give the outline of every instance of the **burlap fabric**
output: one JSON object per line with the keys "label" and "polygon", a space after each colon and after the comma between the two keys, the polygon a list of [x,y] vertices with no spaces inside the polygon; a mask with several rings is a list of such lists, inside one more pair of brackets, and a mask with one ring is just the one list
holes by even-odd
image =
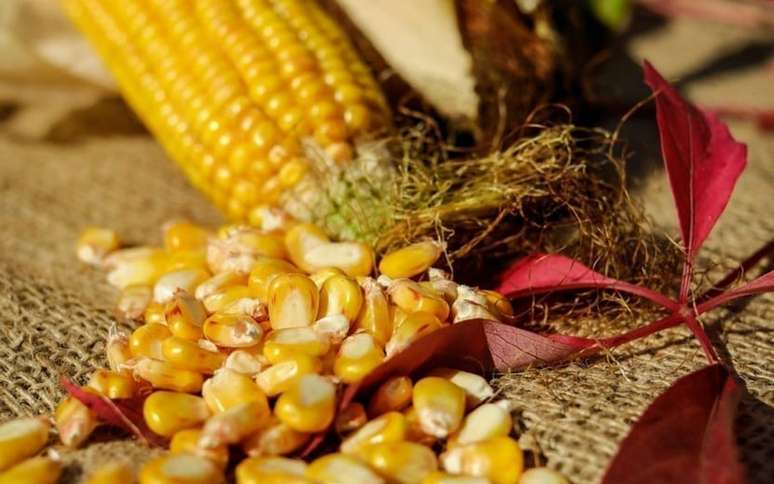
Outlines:
{"label": "burlap fabric", "polygon": [[[115,319],[112,314],[116,293],[104,281],[104,274],[76,261],[72,244],[86,224],[112,226],[132,242],[158,242],[160,223],[181,215],[202,223],[217,224],[221,217],[187,183],[149,136],[135,123],[122,105],[85,86],[34,86],[4,81],[0,86],[0,338],[0,414],[1,418],[50,412],[62,394],[56,379],[63,374],[81,383],[93,368],[104,365],[103,340]],[[540,449],[550,465],[560,469],[576,483],[596,482],[631,424],[652,399],[676,379],[703,364],[702,353],[684,329],[676,329],[619,350],[605,358],[551,369],[533,370],[498,378],[498,387],[519,407],[524,444]],[[767,483],[774,474],[774,297],[766,296],[712,314],[705,321],[724,358],[731,362],[750,390],[739,417],[740,444],[754,483]],[[774,140],[758,134],[750,125],[732,124],[736,135],[750,144],[750,167],[741,180],[727,213],[709,242],[703,266],[715,275],[774,236],[770,204],[774,186]],[[728,30],[683,22],[633,47],[636,52],[644,52],[670,75],[681,74],[710,53],[705,42],[742,42]],[[69,464],[63,482],[80,482],[83,474],[106,460],[125,459],[139,465],[150,453],[131,441],[101,442],[80,451],[62,453]],[[730,98],[760,104],[763,100],[753,93],[770,94],[762,80],[746,72],[719,83],[699,84],[688,92],[709,103]],[[666,223],[674,217],[662,173],[656,172],[640,192],[656,218]],[[676,48],[697,50],[696,56],[673,57]],[[95,440],[108,440],[102,433]]]}

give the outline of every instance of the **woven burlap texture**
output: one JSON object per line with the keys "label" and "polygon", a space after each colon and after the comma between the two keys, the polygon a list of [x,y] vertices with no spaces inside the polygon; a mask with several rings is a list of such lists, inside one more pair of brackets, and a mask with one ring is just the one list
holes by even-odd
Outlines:
{"label": "woven burlap texture", "polygon": [[[169,218],[186,217],[205,224],[218,224],[221,216],[188,184],[149,136],[133,123],[120,102],[106,100],[96,91],[64,86],[33,88],[5,83],[0,86],[0,102],[13,101],[0,110],[8,119],[0,119],[0,330],[0,418],[51,412],[63,393],[57,379],[63,374],[82,384],[91,370],[105,364],[103,353],[106,332],[116,321],[112,312],[117,293],[105,283],[104,274],[81,264],[74,258],[74,240],[85,225],[112,226],[129,241],[152,243],[159,241],[158,227]],[[568,475],[575,484],[596,482],[633,421],[673,380],[703,365],[703,355],[685,329],[676,329],[615,351],[607,357],[550,369],[533,370],[497,378],[498,388],[518,407],[524,443],[537,446],[551,465]],[[738,423],[743,458],[748,462],[753,483],[765,483],[774,473],[774,297],[764,296],[729,310],[718,310],[705,320],[715,342],[752,393],[743,402]],[[750,166],[741,180],[727,212],[710,241],[702,265],[717,275],[774,236],[774,223],[769,208],[774,182],[774,141],[758,135],[750,125],[733,125],[736,136],[750,142]],[[132,441],[112,441],[101,433],[87,449],[62,454],[69,465],[62,482],[79,482],[96,464],[122,458],[138,466],[150,453]],[[658,220],[670,220],[674,217],[662,172],[656,172],[640,193]]]}

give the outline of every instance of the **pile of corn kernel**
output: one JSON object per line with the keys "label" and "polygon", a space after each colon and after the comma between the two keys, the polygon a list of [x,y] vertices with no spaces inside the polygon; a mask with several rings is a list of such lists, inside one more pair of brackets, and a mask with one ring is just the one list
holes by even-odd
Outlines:
{"label": "pile of corn kernel", "polygon": [[[84,389],[116,400],[146,395],[142,412],[149,430],[169,439],[169,452],[147,462],[136,477],[125,463],[113,462],[85,477],[90,484],[178,484],[223,482],[232,462],[237,484],[278,483],[474,483],[567,484],[565,477],[542,466],[524,471],[522,451],[512,435],[511,409],[507,400],[494,401],[494,389],[478,374],[440,367],[413,381],[405,375],[385,380],[365,403],[356,402],[337,413],[337,392],[346,384],[357,382],[384,361],[431,331],[471,318],[506,319],[513,314],[509,302],[497,293],[456,284],[442,271],[432,268],[444,250],[439,242],[422,241],[384,255],[378,265],[380,275],[373,279],[374,252],[363,243],[330,241],[318,227],[294,221],[276,209],[266,209],[261,227],[225,226],[214,233],[188,222],[168,223],[163,229],[163,247],[120,248],[118,236],[110,229],[88,228],[77,242],[79,259],[108,269],[108,282],[120,289],[119,315],[138,324],[130,335],[112,331],[105,347],[110,369],[97,369]],[[21,482],[54,483],[62,468],[54,453],[36,457],[48,440],[50,419],[39,417],[16,420],[0,425],[0,484]],[[97,416],[79,400],[68,396],[59,405],[52,420],[63,446],[79,448],[99,424]],[[332,427],[341,439],[338,451],[308,462],[295,457],[314,435]]]}

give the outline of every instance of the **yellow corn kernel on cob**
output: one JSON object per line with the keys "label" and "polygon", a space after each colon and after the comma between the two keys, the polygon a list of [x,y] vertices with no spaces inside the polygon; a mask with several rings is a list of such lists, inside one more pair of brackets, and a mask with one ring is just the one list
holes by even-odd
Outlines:
{"label": "yellow corn kernel on cob", "polygon": [[149,428],[159,435],[170,437],[179,431],[201,425],[211,414],[203,398],[191,394],[165,391],[157,391],[148,396],[143,405],[143,412],[144,418]]}
{"label": "yellow corn kernel on cob", "polygon": [[0,471],[6,469],[35,454],[47,443],[50,424],[47,419],[40,417],[22,418],[9,421],[0,425]]}
{"label": "yellow corn kernel on cob", "polygon": [[200,456],[188,453],[175,454],[174,453],[160,456],[149,460],[143,467],[140,473],[139,484],[218,484],[224,481],[223,471],[208,459]]}
{"label": "yellow corn kernel on cob", "polygon": [[[69,15],[101,54],[130,104],[172,157],[182,167],[194,185],[210,197],[233,220],[250,220],[253,211],[258,219],[265,205],[283,203],[287,199],[309,198],[316,188],[309,160],[300,141],[321,146],[333,161],[348,162],[354,141],[388,123],[388,108],[378,86],[343,33],[314,1],[214,0],[164,0],[107,2],[96,0],[63,0]],[[170,237],[170,246],[187,245],[175,241],[192,235],[177,227]]]}
{"label": "yellow corn kernel on cob", "polygon": [[58,480],[62,470],[62,466],[59,461],[48,457],[33,457],[19,463],[4,472],[0,473],[0,484],[15,484],[24,483],[47,484],[55,484]]}
{"label": "yellow corn kernel on cob", "polygon": [[89,475],[87,483],[90,484],[135,484],[136,478],[131,468],[125,462],[110,462],[100,466]]}

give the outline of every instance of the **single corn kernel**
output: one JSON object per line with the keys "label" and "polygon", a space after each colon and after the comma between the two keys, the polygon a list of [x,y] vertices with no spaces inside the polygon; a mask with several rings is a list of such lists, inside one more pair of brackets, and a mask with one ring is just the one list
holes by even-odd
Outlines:
{"label": "single corn kernel", "polygon": [[252,457],[244,460],[236,467],[236,474],[237,484],[310,484],[314,482],[304,477],[307,465],[305,462],[299,459],[292,459],[281,457],[271,456],[273,457]]}
{"label": "single corn kernel", "polygon": [[215,313],[208,318],[204,323],[203,330],[204,334],[209,340],[222,347],[235,348],[242,348],[254,346],[261,342],[263,335],[263,329],[259,323],[249,315]]}
{"label": "single corn kernel", "polygon": [[318,318],[340,314],[344,315],[350,322],[354,320],[360,312],[361,307],[363,303],[363,293],[358,283],[354,280],[346,276],[338,275],[333,275],[326,280],[320,290],[320,298],[318,314]]}
{"label": "single corn kernel", "polygon": [[117,305],[117,309],[120,315],[127,319],[140,319],[144,315],[152,300],[152,287],[144,285],[133,285],[125,287],[121,292]]}
{"label": "single corn kernel", "polygon": [[477,407],[466,416],[460,430],[449,438],[448,446],[464,445],[485,440],[496,437],[506,436],[510,433],[512,426],[512,419],[509,411],[502,406],[492,403],[488,403]]}
{"label": "single corn kernel", "polygon": [[274,411],[277,418],[295,430],[302,432],[319,432],[325,430],[332,422],[334,417],[336,400],[336,388],[330,380],[315,374],[307,374],[302,376],[285,392],[279,397],[274,407]]}
{"label": "single corn kernel", "polygon": [[164,304],[171,301],[179,290],[185,291],[189,293],[193,293],[197,286],[209,278],[211,274],[201,269],[185,269],[171,272],[165,274],[158,279],[153,289],[153,301]]}
{"label": "single corn kernel", "polygon": [[310,326],[317,318],[319,303],[319,293],[317,287],[312,280],[302,274],[284,273],[274,277],[269,285],[268,298],[269,317],[272,329],[279,329]]}
{"label": "single corn kernel", "polygon": [[437,442],[437,438],[425,432],[422,428],[415,410],[413,406],[409,406],[403,413],[406,419],[407,425],[407,429],[406,440],[422,444],[428,446],[432,446]]}
{"label": "single corn kernel", "polygon": [[248,456],[253,457],[281,455],[289,454],[297,450],[309,440],[311,434],[296,431],[287,425],[274,418],[273,418],[269,424],[247,439],[241,445],[242,449]]}
{"label": "single corn kernel", "polygon": [[400,412],[389,412],[370,421],[345,439],[340,446],[340,451],[346,454],[358,454],[363,448],[374,444],[403,441],[406,437],[407,425],[405,418]]}
{"label": "single corn kernel", "polygon": [[359,453],[359,457],[388,480],[388,482],[400,484],[413,484],[420,483],[426,477],[437,469],[438,465],[435,454],[430,448],[413,442],[403,441],[387,442],[365,446]]}
{"label": "single corn kernel", "polygon": [[183,429],[175,433],[170,442],[169,449],[172,454],[191,454],[206,458],[222,469],[226,467],[229,459],[229,452],[227,447],[223,446],[205,449],[198,445],[202,434],[202,430],[197,428]]}
{"label": "single corn kernel", "polygon": [[336,267],[351,277],[366,276],[372,272],[374,256],[373,250],[368,245],[357,242],[331,242],[326,244],[317,245],[306,252],[303,256],[303,264],[296,263],[301,267],[312,272],[328,267]]}
{"label": "single corn kernel", "polygon": [[180,250],[170,251],[166,253],[166,261],[165,272],[172,272],[186,270],[203,270],[209,274],[209,271],[206,260],[206,252],[202,249],[197,250]]}
{"label": "single corn kernel", "polygon": [[289,273],[301,273],[300,269],[286,260],[267,257],[259,257],[256,260],[250,272],[248,282],[248,286],[253,293],[263,302],[267,304],[269,300],[269,286],[271,282],[277,275]]}
{"label": "single corn kernel", "polygon": [[450,313],[450,309],[448,303],[441,297],[416,282],[409,279],[399,279],[394,281],[388,290],[391,299],[393,303],[405,311],[409,313],[424,311],[432,313],[442,322],[447,320]]}
{"label": "single corn kernel", "polygon": [[439,438],[444,438],[459,429],[465,412],[465,392],[459,387],[448,380],[438,377],[426,377],[421,379],[414,385],[412,401],[421,427],[427,433]]}
{"label": "single corn kernel", "polygon": [[215,375],[207,380],[204,384],[202,390],[202,395],[213,413],[218,413],[223,412],[237,405],[248,402],[255,402],[262,407],[268,409],[268,404],[266,396],[257,384],[248,376],[226,369],[222,369],[215,372]]}
{"label": "single corn kernel", "polygon": [[390,307],[387,298],[378,283],[373,278],[367,278],[361,282],[364,292],[364,303],[361,311],[355,323],[355,328],[364,330],[373,336],[376,341],[382,346],[386,345],[392,335],[393,329],[393,322],[390,313]]}
{"label": "single corn kernel", "polygon": [[241,374],[249,376],[254,376],[261,372],[264,366],[260,358],[245,350],[235,350],[230,353],[226,359],[223,367]]}
{"label": "single corn kernel", "polygon": [[268,234],[249,226],[238,226],[227,231],[217,239],[210,239],[207,248],[207,262],[209,266],[215,273],[227,272],[249,273],[258,258],[262,257],[285,258],[287,254],[285,250],[284,242],[281,237],[274,234]]}
{"label": "single corn kernel", "polygon": [[349,332],[350,327],[350,323],[346,316],[342,314],[334,314],[319,319],[313,324],[312,328],[318,336],[328,341],[330,345],[339,345]]}
{"label": "single corn kernel", "polygon": [[138,357],[145,357],[163,360],[162,343],[164,340],[172,335],[167,326],[153,323],[154,324],[145,324],[134,330],[130,338],[130,348],[133,356]]}
{"label": "single corn kernel", "polygon": [[384,361],[384,352],[376,343],[373,337],[367,333],[357,333],[346,338],[342,343],[339,349],[334,365],[334,374],[346,383],[353,383],[362,379],[375,368]]}
{"label": "single corn kernel", "polygon": [[98,393],[111,399],[117,399],[130,398],[136,395],[138,388],[137,382],[129,375],[102,369],[98,369],[92,373],[87,387],[94,389]]}
{"label": "single corn kernel", "polygon": [[349,433],[362,427],[367,423],[368,419],[365,409],[359,402],[352,402],[345,408],[339,411],[336,417],[334,427],[339,435],[343,435]]}
{"label": "single corn kernel", "polygon": [[258,401],[253,400],[232,406],[208,419],[202,430],[199,446],[206,449],[216,448],[240,442],[269,423],[271,415],[268,405],[265,401]]}
{"label": "single corn kernel", "polygon": [[569,481],[560,473],[546,467],[537,467],[526,470],[521,476],[518,482],[520,484],[569,484]]}
{"label": "single corn kernel", "polygon": [[263,354],[270,363],[278,363],[291,357],[302,354],[314,357],[318,357],[327,353],[330,347],[328,341],[319,335],[311,327],[291,327],[280,329],[270,332],[264,342],[263,349]]}
{"label": "single corn kernel", "polygon": [[77,254],[78,259],[90,265],[101,265],[106,255],[119,248],[120,244],[119,238],[115,231],[106,228],[90,227],[82,232],[76,244]]}
{"label": "single corn kernel", "polygon": [[125,462],[110,462],[100,466],[89,475],[88,484],[134,484],[136,481],[134,473],[130,467]]}
{"label": "single corn kernel", "polygon": [[409,278],[425,272],[429,268],[436,262],[442,253],[443,245],[435,241],[422,241],[390,252],[383,257],[379,265],[379,271],[384,274],[394,279],[401,278]]}
{"label": "single corn kernel", "polygon": [[157,360],[150,358],[141,358],[133,365],[133,371],[135,376],[149,382],[154,388],[186,393],[195,393],[201,391],[203,380],[201,373],[176,368],[167,362]]}
{"label": "single corn kernel", "polygon": [[500,318],[498,319],[509,319],[514,317],[515,315],[513,308],[509,300],[501,294],[492,290],[479,290],[480,293],[484,295],[488,302],[490,311],[496,314],[499,314]]}
{"label": "single corn kernel", "polygon": [[93,412],[84,404],[73,397],[65,397],[57,406],[54,415],[54,422],[61,442],[66,446],[70,448],[76,448],[81,446],[89,437],[98,424],[97,419]]}
{"label": "single corn kernel", "polygon": [[523,469],[523,457],[522,452],[517,442],[509,437],[502,436],[475,443],[457,446],[444,452],[440,457],[443,468],[453,474],[463,474],[478,477],[488,478],[493,484],[517,484]]}
{"label": "single corn kernel", "polygon": [[225,360],[225,355],[217,351],[210,351],[200,346],[197,342],[172,336],[164,340],[162,344],[162,352],[165,360],[173,366],[180,369],[189,370],[205,374],[212,374],[216,370],[222,366]]}
{"label": "single corn kernel", "polygon": [[210,416],[210,412],[205,401],[200,397],[184,393],[164,391],[156,391],[147,397],[143,406],[143,413],[146,424],[154,432],[162,436],[170,437],[178,431],[198,426]]}
{"label": "single corn kernel", "polygon": [[171,333],[176,337],[194,341],[200,340],[203,336],[203,331],[202,327],[207,316],[205,306],[188,292],[178,291],[165,308],[165,313],[164,317],[167,325]]}
{"label": "single corn kernel", "polygon": [[428,271],[429,280],[421,283],[436,293],[442,296],[447,303],[452,304],[457,298],[457,290],[459,285],[450,278],[450,275],[440,269],[430,268]]}
{"label": "single corn kernel", "polygon": [[220,312],[224,310],[232,304],[241,299],[248,298],[252,298],[254,295],[251,289],[247,286],[229,286],[222,291],[209,295],[202,301],[207,312],[211,313]]}
{"label": "single corn kernel", "polygon": [[352,483],[365,484],[384,484],[385,480],[366,465],[357,459],[351,456],[339,453],[332,453],[319,458],[312,462],[306,469],[306,477],[314,481],[323,484],[348,484]]}
{"label": "single corn kernel", "polygon": [[148,461],[143,467],[140,474],[139,484],[218,484],[224,482],[223,471],[215,464],[203,457],[187,453],[181,454],[166,454]]}
{"label": "single corn kernel", "polygon": [[160,250],[142,248],[142,250],[134,249],[127,249],[115,252],[105,259],[105,264],[112,268],[107,276],[108,283],[120,289],[133,285],[154,285],[157,279],[163,275],[167,267],[166,255]]}
{"label": "single corn kernel", "polygon": [[163,229],[163,236],[164,248],[169,251],[178,250],[195,250],[205,248],[209,236],[209,232],[203,228],[194,224],[187,222],[178,222],[166,225]]}
{"label": "single corn kernel", "polygon": [[380,385],[371,398],[368,407],[368,415],[373,418],[392,411],[401,411],[411,404],[413,387],[411,379],[404,376],[400,376],[390,378]]}
{"label": "single corn kernel", "polygon": [[421,484],[491,484],[488,479],[480,477],[474,477],[451,474],[440,471],[435,471],[427,476],[422,480]]}
{"label": "single corn kernel", "polygon": [[293,386],[300,377],[307,374],[318,373],[321,371],[321,364],[319,359],[305,354],[299,354],[290,356],[284,360],[270,366],[256,375],[255,380],[257,384],[264,392],[268,396],[272,397],[284,392]]}
{"label": "single corn kernel", "polygon": [[436,316],[429,312],[419,311],[407,315],[403,321],[396,328],[392,336],[385,346],[387,358],[403,350],[413,343],[429,333],[441,328],[442,325]]}
{"label": "single corn kernel", "polygon": [[302,223],[295,226],[286,232],[285,239],[285,244],[290,260],[298,267],[309,273],[313,273],[321,269],[333,266],[330,264],[324,265],[316,267],[307,262],[306,255],[312,250],[319,246],[329,244],[330,240],[322,230],[312,224]]}
{"label": "single corn kernel", "polygon": [[331,277],[336,275],[340,275],[345,276],[346,274],[341,270],[337,268],[333,267],[326,267],[314,272],[309,276],[317,286],[317,287],[321,289],[324,283]]}
{"label": "single corn kernel", "polygon": [[32,457],[17,464],[0,474],[0,484],[18,484],[25,483],[34,484],[55,484],[59,479],[62,469],[61,463],[59,461],[49,457]]}
{"label": "single corn kernel", "polygon": [[126,365],[133,357],[130,346],[129,338],[126,334],[119,332],[115,327],[111,327],[109,331],[106,346],[106,355],[110,369],[115,372],[124,373],[128,372]]}
{"label": "single corn kernel", "polygon": [[230,286],[242,286],[247,284],[248,280],[247,276],[243,273],[231,272],[223,272],[214,275],[197,286],[194,292],[196,299],[203,300],[209,296],[221,292]]}
{"label": "single corn kernel", "polygon": [[428,375],[444,378],[450,381],[464,390],[466,397],[466,405],[468,409],[475,408],[484,401],[494,396],[494,390],[489,384],[486,379],[477,374],[456,369],[439,367],[432,370]]}
{"label": "single corn kernel", "polygon": [[[145,324],[161,324],[166,325],[167,323],[165,312],[165,305],[151,301],[145,309],[143,315],[143,320]],[[132,287],[138,287],[136,286],[129,286]]]}
{"label": "single corn kernel", "polygon": [[457,323],[468,320],[475,319],[497,320],[497,318],[489,309],[489,304],[487,298],[476,289],[460,284],[457,288],[457,298],[453,303],[451,309],[453,323]]}

